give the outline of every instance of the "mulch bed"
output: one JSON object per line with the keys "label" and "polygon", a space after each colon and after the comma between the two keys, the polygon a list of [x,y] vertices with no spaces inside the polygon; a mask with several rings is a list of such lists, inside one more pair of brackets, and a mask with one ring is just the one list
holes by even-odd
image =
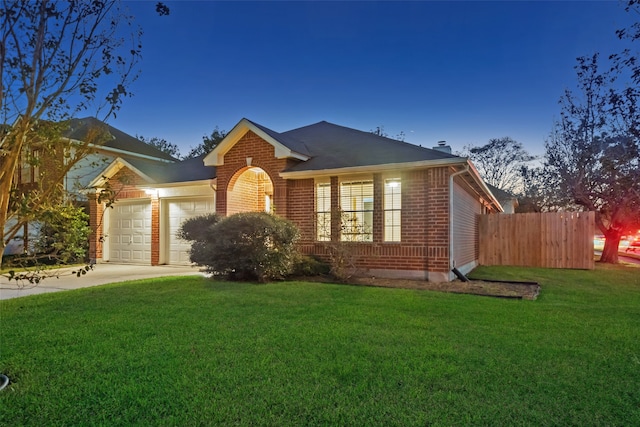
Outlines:
{"label": "mulch bed", "polygon": [[[437,283],[417,280],[387,279],[360,277],[362,278],[352,278],[345,284],[354,285],[399,288],[468,294],[494,297],[520,299],[535,300],[540,292],[540,287],[538,283],[532,282],[510,282],[481,280],[457,281]],[[302,280],[335,283],[335,281],[326,277],[317,276],[311,277],[299,278]]]}

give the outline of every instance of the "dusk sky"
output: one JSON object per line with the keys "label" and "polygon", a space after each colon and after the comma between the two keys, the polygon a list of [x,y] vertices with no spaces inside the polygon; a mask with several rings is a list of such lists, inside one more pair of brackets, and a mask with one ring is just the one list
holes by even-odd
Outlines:
{"label": "dusk sky", "polygon": [[616,38],[615,30],[628,25],[632,18],[618,1],[580,2],[248,2],[164,1],[171,8],[170,16],[158,17],[153,2],[125,2],[144,30],[142,74],[132,88],[133,94],[110,124],[130,134],[163,138],[178,145],[184,155],[216,127],[229,131],[243,116],[280,133],[323,120],[369,132],[380,125],[392,137],[404,131],[405,141],[429,147],[444,139],[458,152],[465,145],[484,145],[490,138],[508,136],[523,143],[532,154],[542,155],[544,141],[560,111],[558,101],[565,88],[575,85],[574,65],[578,56],[600,52],[604,57],[627,46]]}

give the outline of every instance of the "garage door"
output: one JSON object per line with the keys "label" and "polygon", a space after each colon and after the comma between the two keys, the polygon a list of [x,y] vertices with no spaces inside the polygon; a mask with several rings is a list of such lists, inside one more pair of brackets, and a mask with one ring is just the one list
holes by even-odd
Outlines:
{"label": "garage door", "polygon": [[168,210],[169,228],[169,249],[168,263],[175,265],[190,265],[189,254],[191,243],[180,239],[175,235],[184,221],[190,218],[214,212],[215,210],[213,198],[200,198],[198,199],[188,199],[183,200],[169,201],[167,206]]}
{"label": "garage door", "polygon": [[109,261],[113,262],[151,264],[151,205],[149,201],[127,202],[122,202],[114,204],[114,208],[110,213],[110,227],[107,233],[109,248]]}

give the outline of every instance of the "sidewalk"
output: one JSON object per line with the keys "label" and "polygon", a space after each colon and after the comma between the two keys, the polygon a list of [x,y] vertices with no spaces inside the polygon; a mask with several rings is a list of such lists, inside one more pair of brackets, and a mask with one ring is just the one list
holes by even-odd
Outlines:
{"label": "sidewalk", "polygon": [[75,269],[71,268],[60,269],[62,275],[58,278],[53,277],[45,279],[39,284],[35,286],[27,283],[22,289],[14,281],[10,281],[5,277],[0,275],[0,300],[53,292],[83,288],[124,281],[178,275],[193,275],[204,274],[199,271],[199,267],[185,266],[156,266],[100,263],[95,265],[93,270],[80,277],[69,274]]}

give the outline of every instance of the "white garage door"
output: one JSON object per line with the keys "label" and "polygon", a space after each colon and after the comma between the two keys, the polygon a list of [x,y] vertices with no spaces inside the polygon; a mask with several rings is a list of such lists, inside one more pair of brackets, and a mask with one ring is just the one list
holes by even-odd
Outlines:
{"label": "white garage door", "polygon": [[189,251],[191,243],[180,239],[175,235],[183,222],[190,218],[214,212],[215,210],[213,198],[200,198],[198,199],[191,199],[168,201],[169,237],[169,252],[168,263],[175,265],[188,265],[191,263],[189,259]]}
{"label": "white garage door", "polygon": [[114,204],[114,208],[110,213],[110,227],[108,232],[109,258],[110,262],[134,263],[151,264],[151,205],[149,201],[139,201],[137,202],[122,202]]}

